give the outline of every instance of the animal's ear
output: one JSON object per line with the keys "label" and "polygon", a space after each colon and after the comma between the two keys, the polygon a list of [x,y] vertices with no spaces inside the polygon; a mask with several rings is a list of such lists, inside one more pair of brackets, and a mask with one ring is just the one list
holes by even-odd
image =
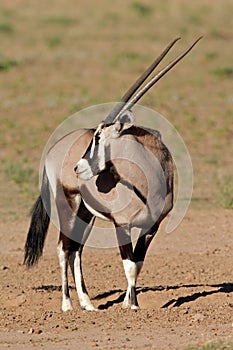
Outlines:
{"label": "animal's ear", "polygon": [[134,123],[134,116],[132,112],[132,111],[127,110],[129,111],[125,111],[117,120],[115,124],[115,130],[118,134],[125,130],[129,129]]}

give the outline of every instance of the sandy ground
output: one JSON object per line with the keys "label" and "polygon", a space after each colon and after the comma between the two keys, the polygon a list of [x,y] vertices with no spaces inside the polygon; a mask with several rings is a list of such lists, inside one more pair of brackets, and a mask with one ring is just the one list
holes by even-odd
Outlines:
{"label": "sandy ground", "polygon": [[13,225],[3,223],[0,228],[1,250],[1,315],[0,348],[21,349],[41,348],[46,349],[92,349],[98,347],[102,349],[183,349],[192,344],[202,344],[214,340],[228,342],[233,341],[233,274],[232,267],[233,231],[232,210],[205,211],[193,210],[188,213],[178,229],[171,234],[164,233],[163,225],[149,249],[146,261],[138,281],[137,293],[141,309],[137,311],[120,309],[124,295],[126,284],[120,257],[117,249],[103,249],[85,248],[84,253],[84,275],[91,298],[98,309],[97,312],[82,311],[79,306],[73,282],[70,277],[71,296],[76,310],[63,314],[61,310],[61,293],[60,274],[56,253],[57,230],[51,227],[47,240],[43,257],[35,268],[28,270],[23,265],[23,248],[28,222],[17,222]]}

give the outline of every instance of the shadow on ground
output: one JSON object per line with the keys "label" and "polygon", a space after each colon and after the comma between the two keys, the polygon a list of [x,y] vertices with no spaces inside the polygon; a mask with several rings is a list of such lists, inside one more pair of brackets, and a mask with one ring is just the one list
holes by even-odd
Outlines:
{"label": "shadow on ground", "polygon": [[[162,291],[175,290],[185,288],[185,289],[194,288],[199,288],[203,287],[203,291],[194,292],[194,293],[179,297],[175,299],[174,298],[168,301],[168,302],[161,306],[161,308],[178,307],[182,305],[196,300],[203,297],[208,297],[209,295],[223,293],[233,293],[233,283],[220,283],[218,284],[191,284],[183,285],[165,286],[143,287],[137,287],[137,294],[146,293],[150,291],[156,292],[157,291]],[[122,289],[116,289],[96,295],[92,300],[101,300],[111,296],[115,294],[122,293],[115,299],[107,302],[98,306],[99,309],[107,309],[116,304],[122,303],[124,299],[125,293]],[[57,291],[61,291],[61,286],[49,285],[44,285],[32,288],[37,291],[43,290],[49,292]],[[205,288],[215,288],[211,290],[205,290]],[[72,286],[70,286],[71,289],[76,289]]]}

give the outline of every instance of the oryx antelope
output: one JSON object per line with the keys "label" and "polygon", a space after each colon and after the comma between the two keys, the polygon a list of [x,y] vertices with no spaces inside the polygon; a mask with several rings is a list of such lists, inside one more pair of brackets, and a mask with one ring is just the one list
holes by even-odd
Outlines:
{"label": "oryx antelope", "polygon": [[[143,264],[147,249],[161,222],[173,207],[173,163],[171,154],[162,141],[159,132],[134,125],[132,109],[135,103],[167,72],[188,53],[200,38],[184,52],[153,77],[141,88],[143,84],[178,39],[173,41],[131,87],[102,123],[95,129],[81,129],[68,134],[51,147],[46,156],[40,195],[37,200],[32,211],[32,218],[25,245],[25,264],[29,267],[35,264],[41,256],[50,220],[51,201],[49,187],[51,188],[55,201],[60,224],[60,234],[58,248],[58,254],[61,271],[62,285],[62,311],[72,310],[72,305],[69,293],[67,272],[69,263],[72,271],[81,307],[87,310],[95,309],[88,295],[82,273],[81,257],[83,248],[93,226],[96,217],[111,221],[115,224],[117,238],[128,286],[123,304],[123,308],[137,309],[138,305],[136,294],[136,281]],[[130,236],[132,227],[138,227],[141,231],[134,248]]]}

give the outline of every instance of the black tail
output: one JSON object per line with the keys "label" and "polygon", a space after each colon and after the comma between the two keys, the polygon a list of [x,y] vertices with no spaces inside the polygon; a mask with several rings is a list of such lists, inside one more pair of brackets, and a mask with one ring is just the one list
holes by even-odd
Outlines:
{"label": "black tail", "polygon": [[30,226],[25,244],[24,251],[24,263],[28,267],[30,267],[37,263],[42,254],[45,240],[49,226],[51,209],[50,194],[49,183],[45,168],[44,170],[40,195],[36,201],[32,209],[31,214],[31,221]]}

